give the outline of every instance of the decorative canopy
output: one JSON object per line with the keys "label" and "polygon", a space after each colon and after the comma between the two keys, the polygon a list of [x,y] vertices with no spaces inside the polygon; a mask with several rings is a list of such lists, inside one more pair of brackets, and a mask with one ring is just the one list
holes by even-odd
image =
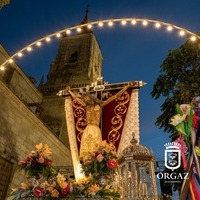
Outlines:
{"label": "decorative canopy", "polygon": [[140,158],[144,158],[146,161],[146,158],[152,158],[154,157],[152,152],[146,147],[142,145],[137,143],[137,141],[134,137],[134,133],[133,135],[133,139],[131,140],[131,144],[126,147],[122,152],[122,155],[125,157],[133,156],[134,157],[139,156]]}

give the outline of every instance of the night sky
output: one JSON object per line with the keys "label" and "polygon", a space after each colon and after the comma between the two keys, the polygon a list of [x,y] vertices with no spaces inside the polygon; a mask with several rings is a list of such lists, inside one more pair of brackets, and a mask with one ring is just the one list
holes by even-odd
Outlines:
{"label": "night sky", "polygon": [[[78,0],[69,1],[65,0],[36,0],[32,1],[28,0],[11,0],[11,4],[4,7],[0,11],[0,42],[8,52],[11,55],[38,39],[45,36],[60,30],[77,25],[81,22],[84,16],[86,6],[89,5],[89,22],[105,19],[122,18],[142,18],[158,20],[176,25],[194,32],[200,31],[200,0],[151,0],[112,0],[108,1],[104,0],[99,1],[89,0],[88,1]],[[140,90],[140,124],[141,144],[151,148],[158,160],[164,160],[164,144],[169,141],[168,134],[157,128],[154,123],[160,112],[160,107],[163,99],[155,100],[151,98],[150,93],[158,75],[162,62],[167,56],[169,50],[179,47],[186,39],[186,37],[180,37],[175,31],[170,33],[166,31],[166,28],[155,29],[150,23],[147,27],[143,27],[140,23],[135,26],[129,25],[125,26],[115,25],[112,27],[105,26],[102,28],[97,27],[93,29],[101,48],[104,57],[103,66],[103,74],[104,80],[110,83],[116,83],[134,80],[142,80],[148,83],[145,87]],[[22,58],[16,60],[25,73],[36,78],[38,84],[42,75],[46,76],[51,63],[55,57],[58,47],[57,39],[54,39],[52,42],[34,50]]]}

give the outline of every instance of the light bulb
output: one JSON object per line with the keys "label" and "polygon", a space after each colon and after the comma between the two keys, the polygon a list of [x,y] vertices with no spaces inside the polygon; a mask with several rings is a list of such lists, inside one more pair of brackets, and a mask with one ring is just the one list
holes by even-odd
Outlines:
{"label": "light bulb", "polygon": [[92,27],[92,25],[90,24],[87,26],[90,30]]}
{"label": "light bulb", "polygon": [[111,21],[109,21],[108,24],[109,26],[113,26],[113,22]]}
{"label": "light bulb", "polygon": [[56,35],[57,38],[60,38],[61,36],[60,32],[59,34],[58,32]]}
{"label": "light bulb", "polygon": [[184,36],[185,35],[185,31],[181,30],[179,33],[180,36]]}
{"label": "light bulb", "polygon": [[32,52],[32,48],[30,47],[28,47],[27,50],[28,51],[30,52],[31,50]]}
{"label": "light bulb", "polygon": [[80,28],[81,27],[77,28],[77,32],[81,32],[83,30]]}
{"label": "light bulb", "polygon": [[127,23],[127,21],[126,20],[122,20],[121,23],[122,25],[126,25]]}
{"label": "light bulb", "polygon": [[137,22],[134,18],[131,22],[131,24],[135,25]]}
{"label": "light bulb", "polygon": [[155,25],[156,28],[160,28],[161,26],[161,24],[157,22]]}
{"label": "light bulb", "polygon": [[173,29],[173,27],[171,26],[167,26],[167,31],[172,31]]}
{"label": "light bulb", "polygon": [[13,59],[9,59],[9,63],[13,63]]}
{"label": "light bulb", "polygon": [[71,32],[71,30],[66,30],[66,34],[69,35]]}
{"label": "light bulb", "polygon": [[0,66],[0,70],[2,71],[5,70],[5,66]]}
{"label": "light bulb", "polygon": [[48,42],[50,42],[51,38],[49,37],[47,37],[46,40]]}
{"label": "light bulb", "polygon": [[147,26],[148,25],[148,21],[145,20],[142,22],[143,26]]}
{"label": "light bulb", "polygon": [[196,41],[197,39],[197,37],[195,36],[191,36],[190,39],[192,41]]}
{"label": "light bulb", "polygon": [[42,44],[39,40],[36,44],[37,46],[41,46]]}
{"label": "light bulb", "polygon": [[22,57],[24,55],[20,52],[16,55],[18,55],[18,57]]}
{"label": "light bulb", "polygon": [[100,27],[104,26],[103,25],[103,22],[99,22],[98,25]]}

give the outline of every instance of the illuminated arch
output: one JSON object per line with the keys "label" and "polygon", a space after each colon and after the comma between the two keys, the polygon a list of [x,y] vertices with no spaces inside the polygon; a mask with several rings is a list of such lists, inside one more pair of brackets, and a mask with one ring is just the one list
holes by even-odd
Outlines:
{"label": "illuminated arch", "polygon": [[14,58],[18,57],[22,57],[24,56],[26,52],[30,52],[36,47],[37,47],[41,46],[43,42],[49,42],[55,37],[59,38],[63,35],[65,34],[69,35],[74,33],[72,32],[81,32],[84,27],[91,29],[96,26],[101,28],[107,26],[112,27],[114,24],[119,23],[123,26],[130,25],[134,26],[138,24],[138,23],[145,27],[149,24],[150,24],[154,25],[156,29],[159,29],[163,27],[168,31],[172,31],[176,30],[180,37],[181,36],[187,36],[190,40],[194,42],[198,39],[200,39],[200,36],[199,36],[195,33],[186,29],[175,25],[170,23],[168,23],[161,21],[149,19],[139,18],[120,18],[116,19],[112,19],[100,20],[92,22],[89,22],[85,24],[82,24],[75,26],[67,28],[61,30],[48,35],[33,42],[23,48],[14,54],[3,62],[0,67],[0,70],[4,70],[6,65],[10,63],[14,62]]}

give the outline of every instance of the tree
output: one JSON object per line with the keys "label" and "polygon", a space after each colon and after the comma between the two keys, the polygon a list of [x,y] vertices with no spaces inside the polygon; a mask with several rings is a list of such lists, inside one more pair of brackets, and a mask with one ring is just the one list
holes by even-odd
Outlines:
{"label": "tree", "polygon": [[158,127],[163,129],[168,132],[173,132],[175,128],[168,124],[170,119],[175,113],[175,104],[190,103],[192,99],[192,97],[200,95],[200,38],[194,42],[188,40],[182,45],[176,49],[170,50],[168,55],[166,59],[165,59],[160,67],[160,74],[157,79],[155,83],[151,92],[152,98],[157,99],[163,97],[165,98],[164,102],[161,107],[162,114],[157,118],[155,123]]}

